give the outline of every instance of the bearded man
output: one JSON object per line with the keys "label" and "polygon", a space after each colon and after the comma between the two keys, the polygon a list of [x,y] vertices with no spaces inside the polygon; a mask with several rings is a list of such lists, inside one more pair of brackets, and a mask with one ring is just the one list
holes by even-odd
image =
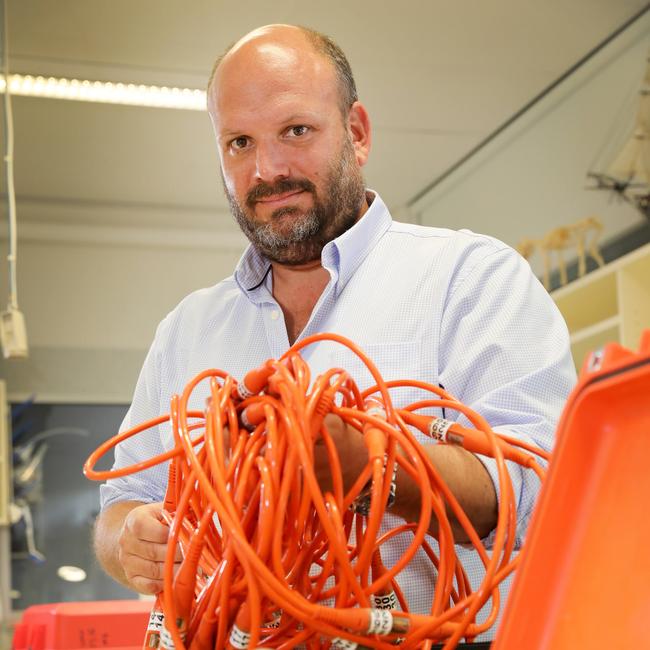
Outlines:
{"label": "bearded man", "polygon": [[[216,366],[239,378],[269,358],[279,358],[293,342],[316,332],[334,331],[353,339],[374,360],[385,379],[410,378],[441,385],[484,416],[494,429],[550,450],[557,419],[575,377],[565,326],[555,306],[521,257],[502,243],[483,235],[395,223],[378,194],[365,188],[361,170],[368,158],[372,138],[368,113],[358,99],[349,64],[340,49],[325,35],[293,25],[271,25],[254,30],[236,43],[217,62],[209,83],[208,106],[217,142],[224,188],[233,214],[250,243],[232,276],[214,286],[191,294],[161,323],[141,373],[124,429],[166,412],[169,398],[201,370]],[[102,485],[102,511],[97,521],[95,543],[101,563],[114,578],[140,593],[155,593],[161,590],[168,529],[159,518],[167,477],[166,468],[158,467]],[[498,500],[495,463],[457,447],[427,443],[426,452],[488,545],[496,522]],[[363,438],[332,416],[327,424],[341,458],[345,485],[352,485],[367,459]],[[416,557],[399,579],[411,611],[429,612],[435,581],[425,557]],[[117,447],[116,464],[119,468],[150,457],[174,446],[170,427],[161,425],[144,437],[135,437]],[[314,376],[336,365],[349,371],[362,388],[373,383],[352,355],[321,343],[303,351]],[[397,472],[396,498],[385,517],[386,525],[419,519],[419,487],[406,472]],[[518,513],[517,544],[522,540],[538,489],[537,479],[517,467],[510,467]],[[473,587],[480,583],[483,568],[477,556],[458,547]],[[392,567],[407,544],[397,539],[386,545],[385,564]],[[325,452],[314,460],[322,489],[330,486]],[[452,522],[457,541],[468,541],[463,528]],[[416,400],[415,393],[399,395],[405,404]]]}

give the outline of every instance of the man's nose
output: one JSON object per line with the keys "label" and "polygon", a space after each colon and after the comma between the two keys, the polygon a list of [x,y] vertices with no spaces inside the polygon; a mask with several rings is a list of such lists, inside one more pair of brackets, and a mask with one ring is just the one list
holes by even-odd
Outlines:
{"label": "man's nose", "polygon": [[272,182],[280,178],[287,178],[290,174],[290,169],[288,160],[280,145],[268,143],[266,144],[258,143],[256,150],[256,180],[267,182]]}

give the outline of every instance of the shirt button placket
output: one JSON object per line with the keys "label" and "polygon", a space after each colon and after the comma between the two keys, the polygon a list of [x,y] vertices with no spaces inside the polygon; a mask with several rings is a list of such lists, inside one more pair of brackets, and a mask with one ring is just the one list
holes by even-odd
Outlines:
{"label": "shirt button placket", "polygon": [[266,314],[269,337],[269,342],[274,358],[279,358],[286,349],[288,343],[286,331],[281,311],[277,305],[270,306]]}

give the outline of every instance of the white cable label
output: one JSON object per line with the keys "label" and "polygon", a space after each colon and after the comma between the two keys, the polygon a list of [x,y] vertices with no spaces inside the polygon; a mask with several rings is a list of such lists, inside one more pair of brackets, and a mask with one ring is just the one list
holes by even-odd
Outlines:
{"label": "white cable label", "polygon": [[394,610],[398,608],[398,602],[397,597],[394,591],[392,591],[385,595],[372,595],[373,606],[375,609],[386,610]]}
{"label": "white cable label", "polygon": [[332,639],[330,646],[330,650],[355,650],[359,647],[357,643],[349,640],[338,637]]}
{"label": "white cable label", "polygon": [[254,393],[247,388],[243,380],[237,383],[237,391],[241,399],[244,400],[254,395]]}
{"label": "white cable label", "polygon": [[[171,634],[167,628],[163,625],[160,635],[160,650],[175,650],[175,645]],[[181,640],[184,642],[187,634],[181,633]]]}
{"label": "white cable label", "polygon": [[366,409],[366,414],[376,417],[380,419],[386,420],[386,414],[385,410],[381,407],[377,405]]}
{"label": "white cable label", "polygon": [[393,619],[391,612],[389,610],[379,609],[370,609],[370,619],[367,634],[387,635],[392,631]]}
{"label": "white cable label", "polygon": [[237,625],[233,625],[230,636],[229,641],[232,646],[238,650],[248,650],[251,634],[240,629]]}
{"label": "white cable label", "polygon": [[163,611],[159,610],[152,610],[150,614],[147,630],[160,632],[163,628],[164,615]]}
{"label": "white cable label", "polygon": [[160,648],[163,650],[174,650],[175,646],[172,638],[169,632],[166,628],[162,628],[160,636]]}
{"label": "white cable label", "polygon": [[449,428],[454,424],[450,421],[442,418],[433,418],[429,426],[429,435],[440,442],[447,442],[447,435]]}

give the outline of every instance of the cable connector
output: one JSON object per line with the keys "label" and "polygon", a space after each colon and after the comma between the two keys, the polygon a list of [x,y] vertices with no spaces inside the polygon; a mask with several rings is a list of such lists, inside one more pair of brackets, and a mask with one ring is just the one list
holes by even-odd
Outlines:
{"label": "cable connector", "polygon": [[233,387],[233,398],[243,400],[258,394],[266,387],[269,377],[276,371],[272,364],[272,360],[267,360],[264,364],[248,372],[244,378]]}
{"label": "cable connector", "polygon": [[0,315],[0,340],[2,347],[4,358],[26,358],[28,355],[28,346],[26,329],[24,315],[17,308],[10,306],[7,310]]}
{"label": "cable connector", "polygon": [[[386,471],[387,459],[386,451],[387,440],[385,432],[367,421],[362,429],[368,451],[370,463],[376,459],[383,458],[384,472]],[[355,513],[365,516],[369,515],[371,502],[372,488],[372,480],[370,480],[352,503],[351,507]],[[386,412],[381,403],[371,398],[366,401],[366,413],[386,421]],[[386,508],[388,509],[394,504],[396,496],[396,480],[397,464],[394,463]]]}

